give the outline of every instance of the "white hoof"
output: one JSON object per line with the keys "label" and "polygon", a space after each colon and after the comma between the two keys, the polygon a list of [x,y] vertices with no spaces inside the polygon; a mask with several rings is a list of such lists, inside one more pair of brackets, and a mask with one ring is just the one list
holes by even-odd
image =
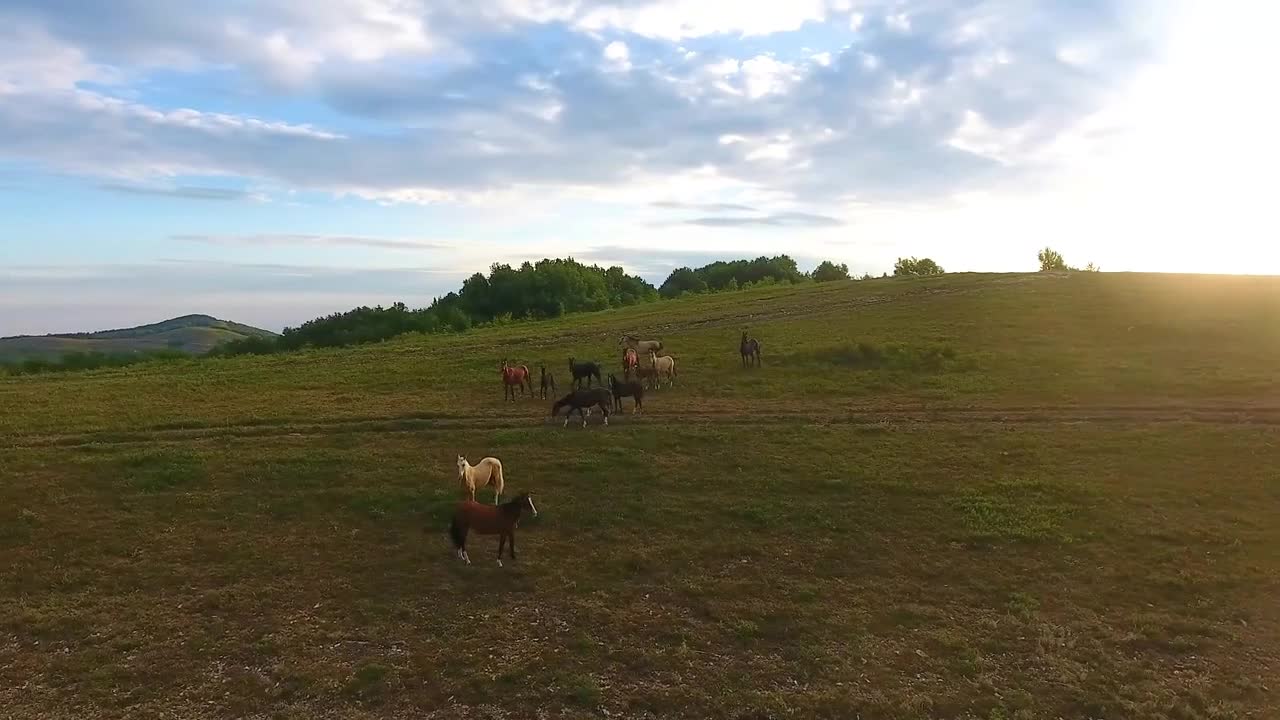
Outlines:
{"label": "white hoof", "polygon": [[497,563],[498,567],[503,567],[503,564],[501,560],[498,560]]}

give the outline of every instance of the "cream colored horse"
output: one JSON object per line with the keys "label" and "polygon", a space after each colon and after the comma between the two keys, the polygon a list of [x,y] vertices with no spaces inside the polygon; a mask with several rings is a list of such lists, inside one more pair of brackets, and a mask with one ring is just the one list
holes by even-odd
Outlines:
{"label": "cream colored horse", "polygon": [[651,366],[655,371],[657,376],[655,380],[656,385],[660,385],[662,377],[665,376],[669,387],[673,385],[674,379],[677,376],[675,358],[669,355],[659,356],[652,349],[649,354],[651,362]]}
{"label": "cream colored horse", "polygon": [[495,492],[493,504],[497,505],[504,486],[503,471],[501,461],[494,457],[485,457],[474,466],[470,465],[464,456],[457,457],[458,477],[462,491],[475,501],[477,488],[492,486]]}

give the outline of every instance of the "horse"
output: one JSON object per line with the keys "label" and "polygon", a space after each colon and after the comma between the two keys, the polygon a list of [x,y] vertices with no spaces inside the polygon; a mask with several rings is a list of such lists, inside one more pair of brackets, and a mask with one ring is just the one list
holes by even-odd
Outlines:
{"label": "horse", "polygon": [[585,428],[587,423],[585,410],[594,407],[599,407],[604,415],[604,425],[608,425],[611,405],[613,400],[611,391],[603,387],[598,387],[591,389],[576,389],[553,404],[550,415],[555,418],[561,409],[567,406],[569,409],[564,424],[566,428],[570,417],[576,409],[582,418],[582,424]]}
{"label": "horse", "polygon": [[743,366],[747,368],[749,361],[752,366],[759,366],[761,363],[761,344],[756,338],[749,338],[747,332],[744,330],[741,337],[740,350]]}
{"label": "horse", "polygon": [[675,358],[669,355],[659,356],[654,351],[650,351],[651,367],[655,370],[659,384],[662,376],[666,376],[669,386],[673,385],[676,374],[677,376]]}
{"label": "horse", "polygon": [[544,364],[540,366],[541,378],[540,393],[542,401],[547,399],[547,395],[548,387],[554,394],[556,391],[556,385],[554,375],[547,372]]}
{"label": "horse", "polygon": [[458,477],[463,492],[469,495],[470,501],[475,501],[477,487],[494,486],[494,504],[496,505],[504,487],[503,471],[501,461],[495,457],[486,457],[474,466],[470,465],[465,456],[459,455],[457,459]]}
{"label": "horse", "polygon": [[629,379],[631,372],[639,366],[638,354],[634,348],[627,348],[624,352],[622,365],[624,373],[624,378]]}
{"label": "horse", "polygon": [[651,387],[656,388],[658,373],[654,367],[650,366],[638,366],[636,369],[636,381],[639,382],[643,381],[643,385],[648,388]]}
{"label": "horse", "polygon": [[591,380],[594,376],[596,382],[602,384],[601,377],[601,372],[599,364],[593,361],[589,361],[581,363],[577,363],[575,357],[569,357],[569,368],[571,372],[574,387],[581,387],[581,381],[584,377],[587,382],[587,387],[591,388]]}
{"label": "horse", "polygon": [[519,387],[523,397],[527,386],[530,397],[532,396],[531,374],[527,366],[523,365],[515,366],[509,365],[508,361],[502,360],[501,373],[504,386],[504,400],[508,399],[515,403],[515,386]]}
{"label": "horse", "polygon": [[642,411],[643,396],[645,391],[644,385],[638,381],[627,380],[623,382],[619,382],[614,374],[609,374],[610,389],[613,397],[614,410],[619,412],[623,409],[622,398],[630,396],[634,399],[633,414]]}
{"label": "horse", "polygon": [[457,557],[468,565],[472,564],[466,549],[467,534],[472,530],[481,535],[499,535],[498,556],[498,566],[502,567],[502,554],[504,546],[509,544],[509,558],[516,560],[514,536],[514,529],[517,525],[522,511],[527,508],[536,519],[538,513],[529,492],[523,492],[514,500],[500,505],[490,506],[472,501],[461,501],[456,507],[449,528],[449,534]]}
{"label": "horse", "polygon": [[620,346],[624,345],[641,353],[662,350],[664,346],[662,340],[641,340],[633,335],[625,335],[620,338],[619,343]]}

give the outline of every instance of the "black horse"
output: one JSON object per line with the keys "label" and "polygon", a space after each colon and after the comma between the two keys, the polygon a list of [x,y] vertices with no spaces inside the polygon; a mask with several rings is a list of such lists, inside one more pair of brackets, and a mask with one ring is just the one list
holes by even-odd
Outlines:
{"label": "black horse", "polygon": [[743,331],[740,344],[740,350],[743,366],[747,367],[749,363],[753,366],[759,366],[761,363],[761,344],[757,338],[749,338],[747,332]]}
{"label": "black horse", "polygon": [[620,383],[614,374],[609,374],[609,384],[613,399],[614,410],[620,412],[623,408],[622,397],[632,397],[634,401],[633,413],[642,411],[645,389],[643,383],[637,380],[625,380]]}
{"label": "black horse", "polygon": [[588,389],[575,389],[552,405],[551,416],[557,416],[560,410],[565,407],[569,408],[564,424],[566,427],[572,414],[576,410],[582,418],[583,428],[587,423],[587,415],[585,411],[592,407],[599,407],[604,417],[604,425],[608,426],[608,420],[613,399],[609,389],[602,387]]}
{"label": "black horse", "polygon": [[575,388],[580,388],[582,379],[586,378],[587,386],[590,389],[592,377],[599,384],[603,384],[601,380],[601,371],[600,366],[597,362],[589,361],[577,363],[575,358],[569,357],[569,368],[571,372],[573,384]]}
{"label": "black horse", "polygon": [[542,400],[547,399],[548,388],[554,394],[556,391],[556,385],[554,375],[547,372],[545,365],[540,365],[541,377],[540,395]]}

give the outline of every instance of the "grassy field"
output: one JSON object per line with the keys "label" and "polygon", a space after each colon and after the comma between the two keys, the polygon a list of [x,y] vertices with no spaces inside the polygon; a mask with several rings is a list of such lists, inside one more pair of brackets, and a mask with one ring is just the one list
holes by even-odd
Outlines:
{"label": "grassy field", "polygon": [[[409,337],[369,347],[0,380],[0,709],[12,717],[393,717],[1268,718],[1280,716],[1280,549],[1280,279],[1087,274],[965,275],[760,289],[442,337]],[[661,335],[680,363],[676,387],[651,394],[644,414],[582,429],[547,418],[548,401],[502,402],[499,361],[545,362],[564,388],[568,355],[616,363],[621,332]],[[517,531],[520,560],[496,567],[496,539],[472,538],[472,568],[453,559],[443,530],[456,495],[456,454],[501,456],[510,491],[533,490],[540,514]],[[736,338],[745,327],[764,342],[764,368],[741,369]]]}

